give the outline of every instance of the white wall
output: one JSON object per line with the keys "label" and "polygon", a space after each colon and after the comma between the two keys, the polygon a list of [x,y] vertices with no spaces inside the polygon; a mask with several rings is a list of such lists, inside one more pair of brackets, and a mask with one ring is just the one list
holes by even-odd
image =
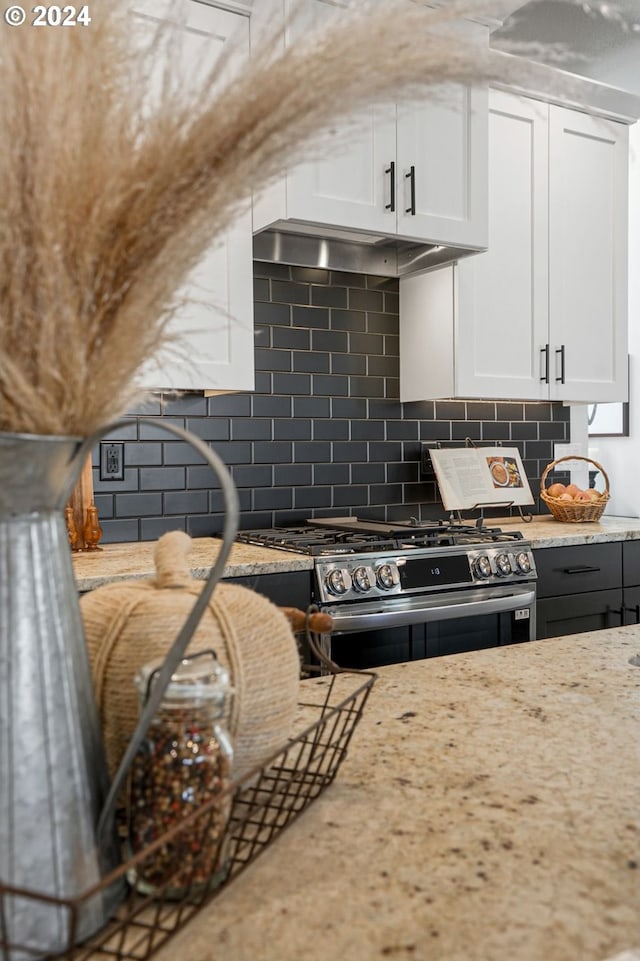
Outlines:
{"label": "white wall", "polygon": [[629,437],[592,438],[589,445],[589,456],[601,463],[609,475],[611,491],[611,497],[607,510],[608,515],[640,517],[640,121],[630,127],[629,232],[629,336],[630,372]]}

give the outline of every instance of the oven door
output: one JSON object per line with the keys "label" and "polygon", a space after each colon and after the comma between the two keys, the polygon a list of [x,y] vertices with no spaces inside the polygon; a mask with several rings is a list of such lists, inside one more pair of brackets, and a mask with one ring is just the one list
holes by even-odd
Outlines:
{"label": "oven door", "polygon": [[362,669],[427,657],[464,652],[527,641],[535,638],[535,582],[522,584],[498,586],[487,589],[470,589],[446,594],[397,597],[339,605],[326,605],[322,608],[334,618],[334,632],[322,639],[322,647],[340,667]]}

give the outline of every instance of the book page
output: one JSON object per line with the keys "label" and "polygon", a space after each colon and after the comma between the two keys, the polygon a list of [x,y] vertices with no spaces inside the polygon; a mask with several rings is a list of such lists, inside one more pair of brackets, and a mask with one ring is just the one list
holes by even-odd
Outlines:
{"label": "book page", "polygon": [[499,447],[434,449],[430,453],[444,507],[448,510],[466,510],[481,506],[518,505],[532,504],[534,501],[518,449]]}

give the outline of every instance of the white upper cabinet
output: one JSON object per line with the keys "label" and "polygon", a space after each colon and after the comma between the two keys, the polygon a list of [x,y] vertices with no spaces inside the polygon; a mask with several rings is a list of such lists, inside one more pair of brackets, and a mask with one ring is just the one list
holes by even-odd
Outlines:
{"label": "white upper cabinet", "polygon": [[627,399],[627,309],[628,193],[628,127],[551,105],[549,109],[549,266],[550,347],[553,358],[550,375],[551,398],[567,398],[577,401],[619,401]]}
{"label": "white upper cabinet", "polygon": [[[294,224],[311,224],[419,241],[483,248],[487,246],[487,90],[449,84],[418,101],[394,105],[372,105],[347,121],[341,122],[315,144],[314,159],[286,171],[283,180],[254,203],[254,231],[284,220]],[[341,16],[340,8],[319,0],[305,0],[304,14],[287,33],[287,43],[293,44],[302,32]],[[478,43],[489,43],[486,28],[477,24],[458,22],[449,28]],[[283,16],[290,13],[289,0],[284,0]]]}
{"label": "white upper cabinet", "polygon": [[625,125],[505,92],[490,92],[489,133],[489,250],[448,268],[400,279],[401,345],[401,400],[413,400],[442,396],[480,397],[587,402],[621,401],[627,398],[627,325],[626,292],[628,130]]}
{"label": "white upper cabinet", "polygon": [[[149,364],[142,373],[141,387],[151,390],[171,389],[217,391],[254,389],[254,351],[252,273],[252,232],[251,211],[239,213],[232,227],[206,253],[176,298],[183,304],[171,323],[170,330],[173,342],[153,364]],[[183,19],[176,23],[176,37],[173,52],[177,69],[184,71],[188,82],[196,81],[218,58],[231,36],[241,54],[249,53],[249,16],[190,0],[178,5]],[[162,10],[155,0],[136,0],[134,7],[139,27],[151,28]]]}
{"label": "white upper cabinet", "polygon": [[[487,186],[488,168],[487,145],[487,108],[488,96],[486,88],[450,84],[434,92],[433,97],[397,107],[396,148],[396,182],[397,232],[399,236],[410,239],[423,239],[444,244],[482,248],[487,247]],[[456,24],[460,32],[472,33],[478,29],[474,24]]]}
{"label": "white upper cabinet", "polygon": [[548,198],[548,145],[547,104],[492,90],[489,117],[489,248],[487,252],[459,263],[455,269],[457,290],[457,339],[462,346],[458,351],[457,393],[473,396],[491,396],[510,398],[549,399],[549,387],[542,377],[546,370],[549,336],[548,275],[548,237],[549,221]]}

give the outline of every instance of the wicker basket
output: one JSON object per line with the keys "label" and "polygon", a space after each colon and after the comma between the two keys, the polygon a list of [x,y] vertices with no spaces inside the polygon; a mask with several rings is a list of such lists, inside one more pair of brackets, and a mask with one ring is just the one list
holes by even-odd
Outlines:
{"label": "wicker basket", "polygon": [[[228,872],[222,884],[209,886],[195,883],[186,886],[181,898],[170,897],[174,877],[168,876],[151,898],[143,895],[133,886],[109,923],[82,944],[75,944],[80,913],[118,879],[124,880],[167,844],[176,857],[176,872],[185,871],[180,852],[188,849],[195,832],[205,835],[221,799],[220,794],[203,804],[134,856],[125,851],[126,862],[94,886],[72,899],[59,899],[34,889],[14,888],[0,882],[0,919],[9,918],[16,900],[27,910],[51,910],[51,926],[38,931],[39,942],[32,939],[28,945],[19,942],[18,935],[5,923],[0,924],[0,960],[19,959],[35,961],[46,953],[47,961],[146,961],[205,906],[210,903],[290,825],[332,784],[349,750],[351,740],[376,677],[373,672],[343,672],[299,684],[299,700],[291,734],[265,762],[224,790],[233,793],[233,805],[224,843],[228,858]],[[60,931],[67,944],[53,956],[48,949],[53,931]],[[197,872],[202,853],[190,860],[192,874]],[[167,956],[184,957],[186,952],[167,948]]]}
{"label": "wicker basket", "polygon": [[[589,458],[574,455],[570,455],[558,459],[547,465],[542,475],[540,485],[540,496],[556,520],[563,522],[577,523],[598,521],[602,515],[609,499],[609,478],[603,467],[595,461]],[[590,463],[601,473],[605,483],[605,491],[599,492],[598,500],[586,501],[566,501],[550,495],[546,489],[545,484],[548,474],[563,462],[581,460]]]}

